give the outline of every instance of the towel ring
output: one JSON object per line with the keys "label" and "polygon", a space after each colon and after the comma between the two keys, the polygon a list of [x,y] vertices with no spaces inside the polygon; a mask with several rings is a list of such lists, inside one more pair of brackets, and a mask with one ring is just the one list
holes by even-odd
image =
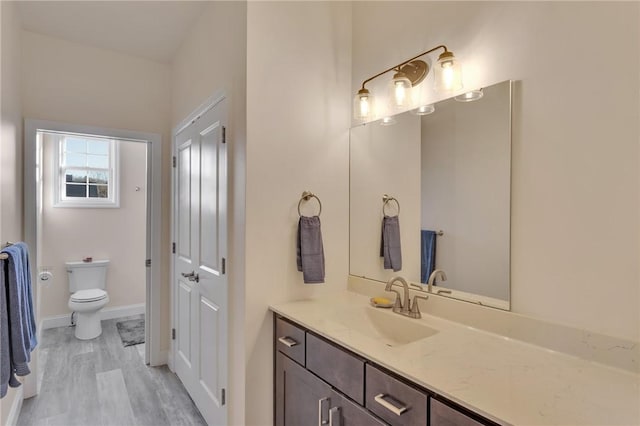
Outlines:
{"label": "towel ring", "polygon": [[395,201],[395,202],[397,206],[397,213],[399,216],[400,212],[400,205],[397,199],[386,194],[384,194],[382,200],[383,198],[383,214],[386,215],[385,208],[390,201]]}
{"label": "towel ring", "polygon": [[317,216],[321,216],[322,206],[320,199],[314,194],[309,191],[304,191],[299,201],[298,206],[298,212],[300,217],[302,217],[303,216],[300,209],[302,202],[310,200],[311,198],[315,198],[317,201],[319,205],[319,211],[317,215]]}

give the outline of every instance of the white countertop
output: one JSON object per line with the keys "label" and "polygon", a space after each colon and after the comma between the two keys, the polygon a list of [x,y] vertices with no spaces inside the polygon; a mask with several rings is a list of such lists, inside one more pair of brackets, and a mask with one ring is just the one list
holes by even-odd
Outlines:
{"label": "white countertop", "polygon": [[[439,332],[434,335],[408,344],[390,347],[382,340],[370,337],[336,320],[339,312],[343,319],[345,312],[360,315],[369,303],[369,297],[346,291],[326,299],[306,300],[273,305],[271,310],[426,388],[499,423],[519,425],[640,425],[640,375],[621,370],[469,327],[424,313],[419,321]],[[398,315],[387,310],[389,315]]]}

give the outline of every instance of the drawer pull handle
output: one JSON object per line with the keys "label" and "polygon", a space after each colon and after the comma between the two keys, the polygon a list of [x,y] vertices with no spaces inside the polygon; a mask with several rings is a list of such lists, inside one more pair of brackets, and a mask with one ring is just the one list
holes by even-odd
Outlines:
{"label": "drawer pull handle", "polygon": [[374,400],[385,408],[398,416],[400,416],[409,409],[405,406],[397,406],[386,400],[387,397],[394,402],[399,402],[384,394],[379,394],[374,397]]}
{"label": "drawer pull handle", "polygon": [[329,403],[330,405],[330,400],[327,396],[318,400],[318,426],[329,425],[330,425],[330,423],[331,415],[329,411],[329,418],[327,421],[323,415],[323,406],[325,402]]}
{"label": "drawer pull handle", "polygon": [[334,407],[330,409],[329,414],[329,426],[341,426],[341,408],[339,407]]}
{"label": "drawer pull handle", "polygon": [[299,342],[298,342],[292,338],[287,336],[283,337],[279,337],[278,340],[278,341],[290,348],[299,344]]}

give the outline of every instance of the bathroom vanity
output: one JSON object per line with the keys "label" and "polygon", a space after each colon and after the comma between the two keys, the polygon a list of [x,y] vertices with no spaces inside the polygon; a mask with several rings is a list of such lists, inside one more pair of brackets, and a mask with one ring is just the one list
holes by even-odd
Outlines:
{"label": "bathroom vanity", "polygon": [[274,319],[275,341],[275,425],[286,425],[325,424],[330,426],[349,425],[357,426],[390,425],[491,425],[495,423],[460,408],[422,387],[388,371],[371,360],[358,355],[317,335],[299,324],[276,315]]}
{"label": "bathroom vanity", "polygon": [[640,379],[636,374],[476,329],[428,314],[428,303],[421,319],[406,318],[392,312],[368,306],[369,297],[345,290],[329,299],[304,300],[271,306],[274,313],[275,425],[412,425],[571,424],[640,424]]}

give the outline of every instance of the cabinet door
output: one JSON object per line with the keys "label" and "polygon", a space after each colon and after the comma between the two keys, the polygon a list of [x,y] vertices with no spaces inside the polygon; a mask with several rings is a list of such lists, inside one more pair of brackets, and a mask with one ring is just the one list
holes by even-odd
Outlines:
{"label": "cabinet door", "polygon": [[362,407],[350,401],[346,398],[332,390],[330,400],[330,426],[385,426],[386,424],[367,411]]}
{"label": "cabinet door", "polygon": [[276,375],[275,422],[276,426],[317,426],[321,424],[329,425],[329,416],[331,389],[327,384],[281,353],[276,351]]}

